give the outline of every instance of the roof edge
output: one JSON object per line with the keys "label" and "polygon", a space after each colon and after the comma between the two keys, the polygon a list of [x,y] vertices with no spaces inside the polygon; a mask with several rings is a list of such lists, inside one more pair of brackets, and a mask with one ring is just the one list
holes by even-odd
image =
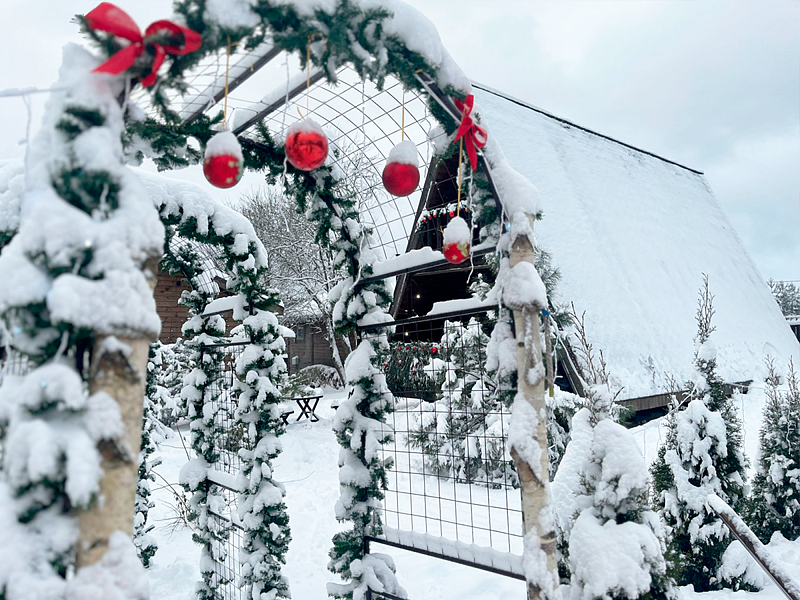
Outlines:
{"label": "roof edge", "polygon": [[495,95],[511,102],[569,126],[617,144],[652,157],[664,162],[702,176],[705,173],[689,167],[642,149],[620,141],[608,136],[576,124],[575,123],[532,105],[528,103],[510,96],[497,90],[471,80],[471,82],[474,87],[491,94]]}

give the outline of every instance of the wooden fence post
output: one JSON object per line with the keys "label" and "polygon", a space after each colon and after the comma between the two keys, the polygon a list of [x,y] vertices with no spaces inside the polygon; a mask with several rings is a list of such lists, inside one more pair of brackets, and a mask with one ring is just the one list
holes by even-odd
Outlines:
{"label": "wooden fence post", "polygon": [[[532,307],[513,309],[517,344],[518,392],[531,406],[539,417],[536,432],[529,432],[539,443],[541,450],[539,470],[544,480],[539,479],[525,460],[520,457],[512,445],[511,454],[519,475],[523,522],[525,534],[533,530],[539,539],[541,547],[547,558],[547,569],[553,577],[554,586],[558,584],[556,548],[557,543],[554,531],[547,531],[542,528],[539,514],[549,506],[549,469],[547,447],[545,388],[544,375],[534,385],[530,385],[525,375],[529,370],[542,362],[542,353],[539,329],[539,313],[542,307]],[[534,265],[534,248],[528,236],[520,235],[513,241],[509,262],[510,269],[520,262],[528,262]],[[527,600],[538,600],[543,597],[542,591],[535,585],[528,581]],[[524,341],[529,327],[533,344],[533,352],[528,352]],[[531,232],[533,231],[534,215],[527,215]]]}

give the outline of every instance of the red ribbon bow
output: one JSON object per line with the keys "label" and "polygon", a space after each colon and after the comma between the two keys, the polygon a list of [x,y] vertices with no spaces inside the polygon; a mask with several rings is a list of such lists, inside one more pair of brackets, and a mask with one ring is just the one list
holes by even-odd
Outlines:
{"label": "red ribbon bow", "polygon": [[455,143],[463,137],[465,141],[466,148],[471,167],[473,171],[477,169],[477,152],[476,148],[483,148],[486,144],[488,140],[488,132],[473,121],[470,115],[473,109],[474,101],[474,96],[470,93],[464,102],[455,97],[454,103],[463,116],[459,127],[456,133]]}
{"label": "red ribbon bow", "polygon": [[[92,72],[106,73],[117,75],[129,69],[147,49],[152,48],[154,56],[150,73],[141,80],[143,86],[148,87],[154,84],[157,78],[157,71],[166,58],[166,54],[181,55],[190,53],[199,49],[202,43],[201,35],[189,29],[167,20],[157,21],[148,26],[143,37],[134,20],[121,9],[111,3],[103,2],[85,16],[87,26],[92,30],[103,31],[130,41],[130,45],[117,52]],[[178,45],[164,45],[146,38],[165,32],[175,37],[182,37],[182,43]]]}

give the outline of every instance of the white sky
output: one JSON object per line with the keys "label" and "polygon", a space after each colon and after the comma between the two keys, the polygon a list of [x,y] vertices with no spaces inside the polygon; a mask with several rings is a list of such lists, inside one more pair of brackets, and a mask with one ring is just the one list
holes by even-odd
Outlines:
{"label": "white sky", "polygon": [[[582,125],[703,172],[765,279],[800,280],[800,0],[406,0],[430,17],[452,56],[472,79]],[[90,11],[97,3],[71,0],[3,0],[0,12],[5,27],[0,40],[0,88],[46,87],[56,79],[62,44],[80,39],[70,19],[74,13]],[[22,98],[0,98],[0,159],[23,155],[28,113]],[[171,16],[170,0],[119,0],[117,4],[131,14],[142,28],[154,20]],[[36,131],[44,96],[33,97],[31,128]]]}

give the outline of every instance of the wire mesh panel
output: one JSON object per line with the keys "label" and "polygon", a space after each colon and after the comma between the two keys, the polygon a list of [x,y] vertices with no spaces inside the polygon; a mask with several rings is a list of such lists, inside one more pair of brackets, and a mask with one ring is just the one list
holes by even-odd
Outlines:
{"label": "wire mesh panel", "polygon": [[236,361],[250,342],[243,342],[229,342],[203,346],[203,360],[209,360],[214,367],[214,373],[207,391],[208,396],[215,405],[217,424],[221,433],[214,438],[214,447],[220,458],[215,468],[236,475],[242,465],[237,451],[249,447],[250,443],[243,426],[235,420],[236,401],[232,391],[236,380],[235,365]]}
{"label": "wire mesh panel", "polygon": [[[431,154],[428,139],[435,122],[430,116],[424,99],[416,93],[404,92],[401,82],[389,77],[381,90],[371,81],[362,81],[353,69],[343,68],[338,73],[339,80],[336,85],[320,82],[301,92],[287,103],[284,98],[279,109],[263,116],[268,129],[280,140],[285,136],[285,130],[302,116],[308,115],[322,126],[330,138],[333,160],[339,170],[343,187],[347,192],[357,194],[362,221],[372,226],[375,235],[371,246],[381,260],[399,255],[405,251],[419,204],[421,187],[406,197],[394,197],[383,188],[381,174],[390,150],[403,139],[410,140],[417,146],[421,177],[420,182],[424,183]],[[238,108],[238,113],[248,116],[259,111],[263,103]],[[252,128],[244,131],[244,135],[254,135]]]}
{"label": "wire mesh panel", "polygon": [[394,442],[383,447],[384,458],[394,461],[382,510],[387,540],[423,550],[443,547],[440,542],[432,543],[432,536],[454,542],[458,545],[475,545],[501,553],[522,554],[522,520],[518,478],[510,456],[507,435],[513,390],[503,387],[485,370],[487,345],[492,324],[486,313],[457,320],[420,319],[400,327],[390,338],[390,348],[381,358],[388,385],[394,396],[396,409],[388,418],[386,426],[394,432]]}
{"label": "wire mesh panel", "polygon": [[10,347],[0,347],[0,382],[7,375],[25,375],[30,369],[30,364],[27,356]]}
{"label": "wire mesh panel", "polygon": [[245,596],[237,583],[241,575],[241,566],[239,562],[239,554],[242,547],[242,529],[237,516],[238,493],[233,488],[231,475],[235,476],[242,466],[238,453],[241,448],[250,448],[250,442],[241,424],[235,420],[236,402],[233,392],[236,376],[235,367],[236,361],[250,342],[246,341],[228,341],[203,347],[203,358],[215,366],[207,392],[215,410],[218,432],[213,441],[214,447],[220,459],[213,467],[215,472],[227,474],[224,478],[212,472],[208,475],[216,495],[223,499],[223,504],[214,506],[217,512],[210,514],[213,529],[228,532],[219,548],[214,549],[214,570],[218,577],[217,591],[224,600],[245,600]]}
{"label": "wire mesh panel", "polygon": [[242,540],[243,530],[237,522],[231,522],[230,516],[223,516],[212,513],[210,517],[217,527],[228,528],[228,535],[221,553],[225,560],[214,560],[214,571],[217,576],[220,583],[216,591],[225,600],[248,600],[243,590],[238,587],[237,583],[242,575],[239,554],[243,545]]}

